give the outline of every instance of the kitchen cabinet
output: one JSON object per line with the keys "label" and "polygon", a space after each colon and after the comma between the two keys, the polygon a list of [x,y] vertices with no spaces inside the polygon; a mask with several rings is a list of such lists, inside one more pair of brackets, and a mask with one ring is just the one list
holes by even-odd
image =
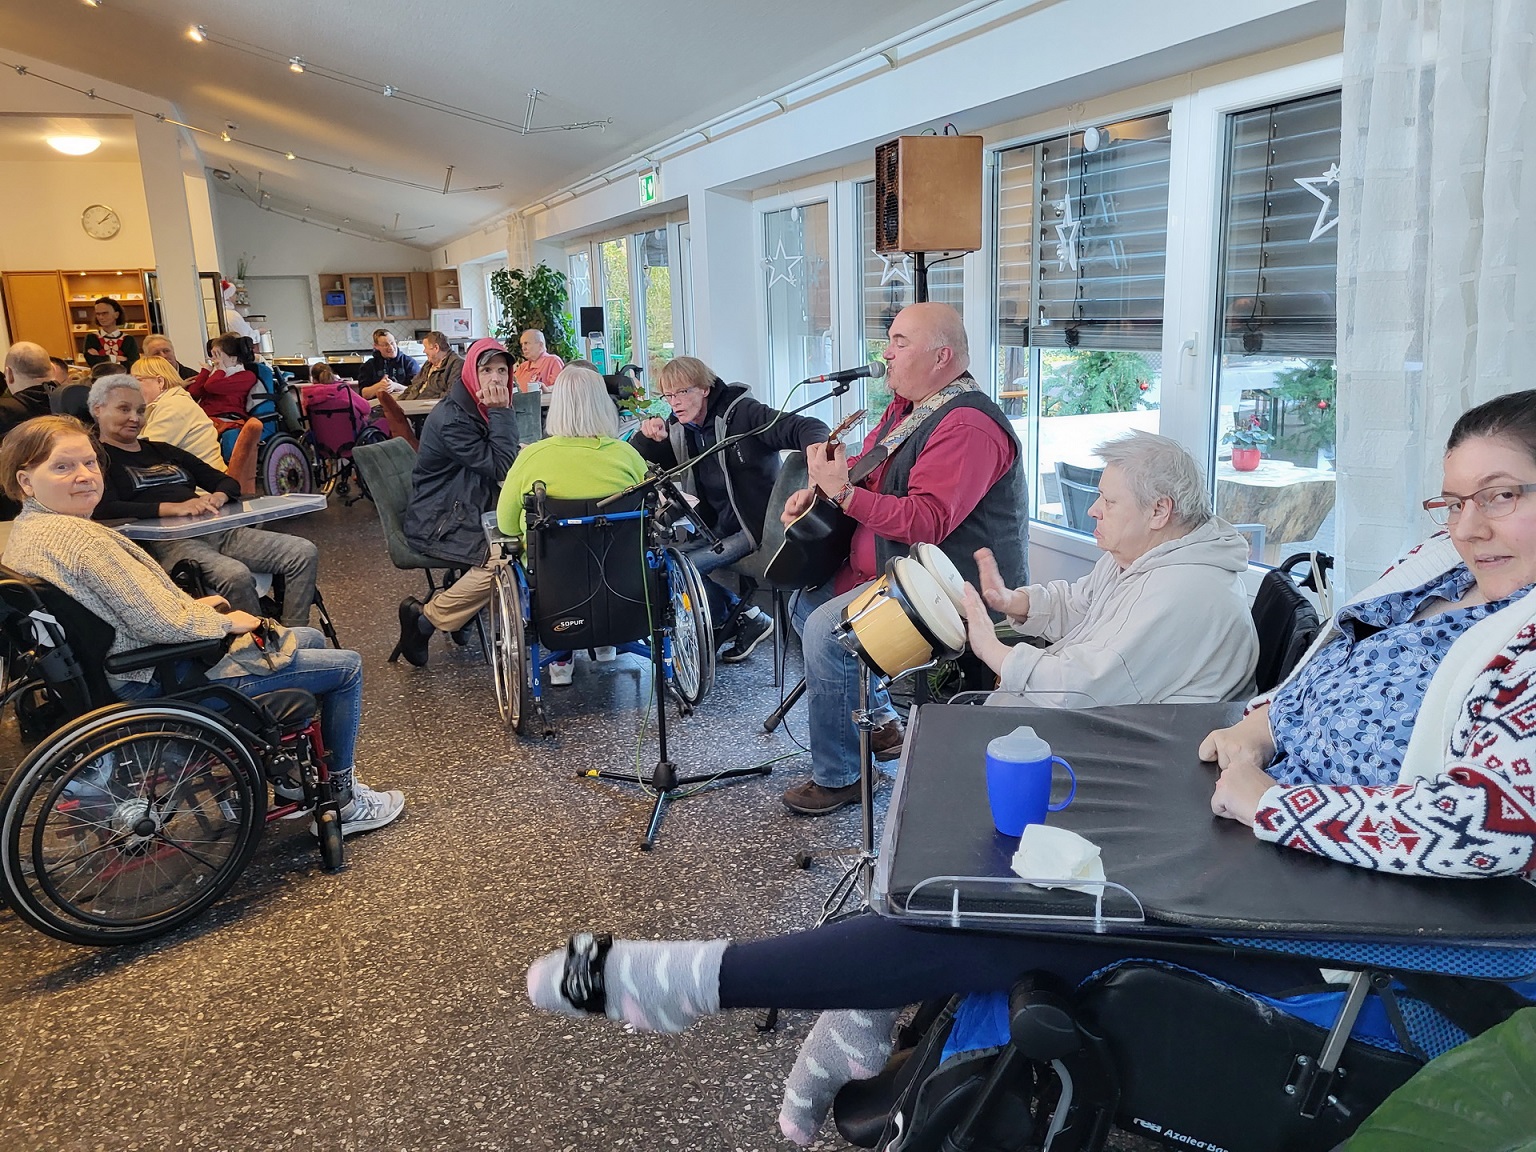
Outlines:
{"label": "kitchen cabinet", "polygon": [[322,305],[322,320],[329,322],[371,322],[381,324],[427,319],[431,308],[429,276],[422,271],[396,273],[326,273],[319,276]]}

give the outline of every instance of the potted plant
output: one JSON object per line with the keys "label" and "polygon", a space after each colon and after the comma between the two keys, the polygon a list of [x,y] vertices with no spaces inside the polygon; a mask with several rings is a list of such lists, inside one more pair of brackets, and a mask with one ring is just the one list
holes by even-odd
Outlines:
{"label": "potted plant", "polygon": [[1257,468],[1262,458],[1262,445],[1269,443],[1274,439],[1264,428],[1261,418],[1256,414],[1234,413],[1234,426],[1222,436],[1221,445],[1231,445],[1231,460],[1234,470],[1248,472]]}
{"label": "potted plant", "polygon": [[521,332],[531,328],[544,332],[548,350],[567,362],[578,357],[578,352],[573,337],[574,325],[569,314],[565,275],[542,262],[530,272],[519,269],[503,269],[492,273],[490,287],[501,309],[501,318],[493,330],[497,338],[503,340],[518,359],[522,357],[516,341]]}

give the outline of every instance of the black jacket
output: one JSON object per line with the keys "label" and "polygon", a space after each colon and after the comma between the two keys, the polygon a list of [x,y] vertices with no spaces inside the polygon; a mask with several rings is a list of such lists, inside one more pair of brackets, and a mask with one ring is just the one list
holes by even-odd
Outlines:
{"label": "black jacket", "polygon": [[[757,545],[761,542],[769,497],[780,470],[780,450],[803,450],[809,445],[826,441],[831,431],[819,420],[805,416],[783,415],[752,397],[748,385],[737,383],[726,385],[716,379],[703,420],[692,437],[674,416],[668,418],[669,440],[662,442],[637,434],[630,441],[643,458],[669,468],[725,438],[767,426],[779,416],[768,430],[743,440],[701,465],[701,469],[718,469],[723,457],[725,490],[736,520]],[[695,483],[694,488],[708,489],[708,483]],[[710,528],[721,531],[716,523]]]}
{"label": "black jacket", "polygon": [[520,447],[514,408],[491,408],[487,424],[461,378],[430,412],[420,435],[420,449],[412,475],[412,498],[404,519],[404,532],[412,548],[427,556],[466,567],[482,564],[489,551],[480,522],[483,512],[494,510],[498,495]]}

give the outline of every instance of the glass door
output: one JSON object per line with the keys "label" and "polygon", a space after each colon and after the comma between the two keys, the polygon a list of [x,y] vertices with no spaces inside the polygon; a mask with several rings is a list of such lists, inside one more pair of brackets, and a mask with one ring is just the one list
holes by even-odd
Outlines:
{"label": "glass door", "polygon": [[645,343],[645,381],[654,390],[661,367],[677,354],[674,338],[672,281],[669,259],[667,228],[663,227],[634,237],[639,266],[643,311],[641,327]]}
{"label": "glass door", "polygon": [[614,372],[633,360],[634,350],[632,300],[627,238],[618,238],[599,244],[600,266],[602,271],[607,371]]}
{"label": "glass door", "polygon": [[829,373],[837,368],[834,308],[831,221],[827,199],[762,213],[761,277],[765,295],[770,404],[791,409],[817,394],[797,386],[807,377]]}

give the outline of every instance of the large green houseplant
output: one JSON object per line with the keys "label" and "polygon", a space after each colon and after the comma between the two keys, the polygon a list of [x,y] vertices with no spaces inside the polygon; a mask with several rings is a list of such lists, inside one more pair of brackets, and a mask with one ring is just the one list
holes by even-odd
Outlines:
{"label": "large green houseplant", "polygon": [[564,274],[541,262],[531,272],[520,269],[500,269],[491,274],[490,288],[499,306],[500,318],[494,328],[494,335],[505,343],[520,358],[516,340],[521,332],[533,328],[543,332],[549,350],[567,362],[578,357]]}

